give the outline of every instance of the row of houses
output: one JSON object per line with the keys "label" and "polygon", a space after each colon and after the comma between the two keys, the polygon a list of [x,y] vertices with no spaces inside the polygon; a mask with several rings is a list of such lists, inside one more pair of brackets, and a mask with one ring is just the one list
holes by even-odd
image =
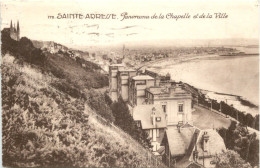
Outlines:
{"label": "row of houses", "polygon": [[55,54],[60,52],[60,51],[64,53],[65,53],[69,54],[67,55],[74,59],[76,59],[76,57],[81,57],[81,54],[79,52],[71,50],[67,47],[60,44],[56,43],[52,41],[50,42],[49,42],[47,46],[44,47],[52,54]]}
{"label": "row of houses", "polygon": [[223,140],[219,134],[214,129],[202,130],[193,125],[192,113],[193,109],[191,92],[183,85],[172,80],[169,74],[163,76],[148,70],[141,72],[128,68],[121,64],[113,64],[109,66],[109,94],[112,100],[116,101],[121,97],[128,105],[131,114],[137,125],[145,131],[146,131],[151,140],[153,154],[160,156],[167,166],[172,167],[215,167],[216,160],[215,155],[226,149]]}

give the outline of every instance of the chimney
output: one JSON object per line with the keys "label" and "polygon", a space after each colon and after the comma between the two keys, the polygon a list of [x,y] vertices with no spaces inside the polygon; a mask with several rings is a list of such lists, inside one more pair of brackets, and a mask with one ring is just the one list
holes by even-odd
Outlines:
{"label": "chimney", "polygon": [[10,27],[12,30],[13,26],[12,21],[11,19]]}
{"label": "chimney", "polygon": [[152,124],[155,128],[156,125],[156,119],[155,112],[156,110],[154,106],[152,109],[151,117],[152,123]]}
{"label": "chimney", "polygon": [[208,151],[208,146],[209,136],[207,132],[205,131],[203,135],[203,139],[202,137],[203,143],[203,151],[206,152]]}
{"label": "chimney", "polygon": [[180,133],[180,128],[183,124],[183,121],[179,121],[177,125],[178,132]]}
{"label": "chimney", "polygon": [[169,71],[166,75],[166,80],[171,80],[171,74],[170,76]]}
{"label": "chimney", "polygon": [[169,91],[169,87],[168,89],[167,85],[165,89],[168,94]]}
{"label": "chimney", "polygon": [[174,86],[170,86],[172,87],[168,88],[171,95],[174,94],[175,90],[175,87]]}

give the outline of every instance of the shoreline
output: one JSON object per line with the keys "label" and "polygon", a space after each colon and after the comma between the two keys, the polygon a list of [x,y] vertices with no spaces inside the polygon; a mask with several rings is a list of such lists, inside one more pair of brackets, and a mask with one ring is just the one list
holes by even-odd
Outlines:
{"label": "shoreline", "polygon": [[[231,105],[234,105],[235,108],[242,111],[244,111],[246,110],[240,110],[242,109],[246,109],[241,107],[242,106],[249,108],[245,111],[250,111],[251,113],[249,112],[245,112],[248,113],[256,115],[257,114],[253,113],[252,111],[256,111],[255,110],[259,111],[259,106],[256,104],[255,104],[244,97],[242,96],[232,94],[224,93],[217,92],[208,90],[200,89],[198,90],[205,95],[207,95],[209,98],[217,100],[218,102],[223,101]],[[235,102],[239,102],[241,104],[234,104]],[[218,96],[213,96],[216,95]]]}
{"label": "shoreline", "polygon": [[[163,62],[167,63],[171,65],[174,65],[182,63],[187,62],[194,60],[199,60],[207,58],[215,58],[220,56],[218,55],[185,55],[181,56],[177,56],[176,58],[171,57],[169,58],[163,58],[156,60],[150,61],[146,63],[139,65],[135,68],[139,69],[146,68],[150,68],[150,66],[154,67],[158,67],[159,66],[154,66],[154,64],[163,63],[165,63]],[[168,66],[167,64],[165,65]],[[169,62],[170,60],[170,63]]]}
{"label": "shoreline", "polygon": [[210,60],[214,59],[218,60],[223,59],[243,58],[249,57],[253,57],[260,56],[256,54],[252,55],[248,55],[230,56],[221,56],[218,54],[213,54],[211,55],[188,55],[178,56],[174,58],[173,57],[163,58],[156,60],[151,61],[144,63],[138,64],[140,65],[132,66],[136,68],[136,69],[151,68],[163,68],[161,67],[163,66],[157,66],[154,64],[162,63],[166,63],[163,67],[166,67],[169,66],[184,63],[189,62],[195,60],[201,61],[202,60]]}
{"label": "shoreline", "polygon": [[[201,91],[208,92],[204,95],[206,95],[209,93],[210,97],[215,97],[212,99],[216,99],[221,101],[226,100],[230,105],[234,105],[234,109],[235,108],[241,111],[244,111],[253,115],[255,115],[259,114],[259,105],[247,99],[246,97],[239,95],[228,93],[222,93],[218,91],[214,91],[203,89],[201,89],[197,86],[194,87]],[[141,66],[140,69],[148,69],[152,71],[156,72],[156,69],[161,69],[174,65],[192,61],[197,60],[199,61],[211,59],[230,59],[234,58],[249,57],[247,56],[238,56],[232,57],[228,56],[210,55],[203,55],[201,56],[196,55],[189,57],[169,58],[157,60],[155,60],[152,62],[150,62]],[[164,74],[160,73],[158,73],[162,75]]]}

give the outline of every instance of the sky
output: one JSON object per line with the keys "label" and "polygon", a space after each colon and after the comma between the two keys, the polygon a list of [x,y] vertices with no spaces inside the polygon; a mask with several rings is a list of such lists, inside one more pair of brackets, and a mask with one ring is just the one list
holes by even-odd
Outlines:
{"label": "sky", "polygon": [[[239,0],[234,1],[230,0],[222,1],[210,0],[176,1],[170,0],[157,1],[153,0],[149,2],[145,0],[133,1],[118,0],[108,1],[97,0],[99,1],[35,1],[1,1],[1,29],[9,27],[11,19],[15,24],[19,19],[21,32],[21,36],[25,36],[31,39],[47,41],[55,41],[63,44],[84,46],[93,44],[100,45],[114,44],[127,42],[153,41],[160,40],[162,43],[167,40],[206,39],[259,38],[259,3],[255,0],[249,0],[245,1]],[[109,19],[105,20],[99,19],[85,19],[85,17],[88,14],[114,14],[116,19]],[[59,13],[62,14],[82,14],[84,19],[72,19],[65,18],[61,19],[56,18]],[[126,19],[122,20],[121,14],[125,12],[132,16],[149,16],[151,19]],[[187,19],[166,19],[166,15],[184,15],[185,13],[191,16]],[[226,13],[227,18],[216,19],[214,13]],[[210,14],[213,18],[192,18],[197,14],[202,15],[203,13],[206,15]],[[150,17],[154,15],[163,15],[165,19],[153,19]],[[48,19],[48,16],[54,16],[55,19]]]}

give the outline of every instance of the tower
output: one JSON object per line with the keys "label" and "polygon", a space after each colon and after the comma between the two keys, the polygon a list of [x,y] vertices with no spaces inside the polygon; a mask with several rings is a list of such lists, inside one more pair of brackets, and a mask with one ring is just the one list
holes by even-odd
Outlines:
{"label": "tower", "polygon": [[20,33],[19,20],[17,23],[17,28],[14,23],[14,26],[11,19],[10,28],[10,37],[14,40],[19,41],[20,39]]}
{"label": "tower", "polygon": [[21,40],[20,39],[20,32],[19,21],[18,19],[17,26],[17,41]]}

